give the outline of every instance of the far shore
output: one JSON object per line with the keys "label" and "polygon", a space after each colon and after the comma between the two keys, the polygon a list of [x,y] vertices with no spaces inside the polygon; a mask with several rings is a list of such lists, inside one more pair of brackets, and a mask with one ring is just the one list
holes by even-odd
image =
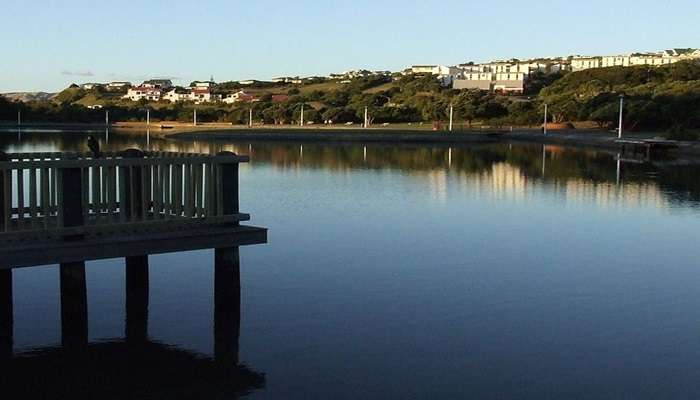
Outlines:
{"label": "far shore", "polygon": [[[432,124],[425,123],[380,125],[364,128],[358,124],[352,125],[307,125],[303,127],[296,125],[255,125],[251,127],[226,123],[204,123],[198,124],[163,121],[147,125],[143,122],[118,122],[110,125],[109,130],[138,133],[149,130],[152,136],[159,136],[171,139],[191,140],[195,139],[206,140],[294,141],[315,142],[375,142],[398,143],[466,143],[525,142],[577,147],[600,148],[611,150],[621,150],[622,146],[617,140],[617,135],[611,131],[596,129],[562,129],[550,130],[546,136],[539,127],[492,127],[475,125],[470,129],[464,124],[456,124],[452,132],[446,131],[444,123],[441,130],[433,130]],[[71,129],[106,129],[106,124],[84,123],[24,123],[20,128]],[[700,157],[700,142],[681,142],[676,142],[679,147],[674,153],[683,156]],[[624,139],[662,139],[660,132],[624,132]],[[0,123],[0,129],[18,128],[16,124]]]}

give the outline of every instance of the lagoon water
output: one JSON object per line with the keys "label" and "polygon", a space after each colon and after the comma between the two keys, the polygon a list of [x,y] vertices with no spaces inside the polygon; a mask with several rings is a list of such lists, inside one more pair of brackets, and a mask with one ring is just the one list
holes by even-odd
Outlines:
{"label": "lagoon water", "polygon": [[[240,360],[250,368],[266,375],[265,387],[245,396],[251,399],[462,398],[491,399],[680,399],[700,397],[700,166],[673,162],[639,163],[624,160],[618,167],[615,154],[598,150],[575,150],[552,146],[513,144],[457,146],[267,143],[155,140],[146,141],[145,136],[110,133],[110,142],[103,148],[149,147],[155,150],[199,152],[233,151],[251,156],[251,162],[241,167],[241,210],[252,214],[251,224],[269,227],[269,244],[241,248],[242,304]],[[149,335],[153,341],[189,351],[201,358],[213,355],[213,250],[151,256]],[[14,351],[20,355],[61,343],[58,268],[51,266],[14,271],[15,312]],[[124,278],[123,259],[87,263],[90,341],[99,342],[124,336]],[[0,132],[0,151],[84,150],[87,132],[24,132]],[[218,389],[209,386],[207,398]]]}

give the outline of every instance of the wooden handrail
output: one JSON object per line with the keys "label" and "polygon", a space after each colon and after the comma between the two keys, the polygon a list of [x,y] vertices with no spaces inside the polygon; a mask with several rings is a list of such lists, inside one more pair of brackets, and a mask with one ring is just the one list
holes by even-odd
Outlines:
{"label": "wooden handrail", "polygon": [[210,155],[189,153],[147,152],[133,150],[129,152],[105,153],[99,158],[92,158],[91,154],[71,152],[49,153],[44,152],[0,154],[0,232],[9,233],[47,231],[68,235],[96,234],[117,226],[133,227],[141,223],[147,224],[170,223],[175,220],[184,225],[215,221],[238,224],[240,215],[238,209],[238,163],[248,162],[248,157],[229,153]]}

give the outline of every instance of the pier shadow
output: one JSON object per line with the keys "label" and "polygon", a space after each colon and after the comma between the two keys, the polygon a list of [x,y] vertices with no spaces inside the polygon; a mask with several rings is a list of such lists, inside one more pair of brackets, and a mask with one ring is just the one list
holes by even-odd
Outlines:
{"label": "pier shadow", "polygon": [[213,355],[209,356],[175,347],[152,339],[148,334],[149,306],[149,256],[131,256],[125,258],[126,278],[124,337],[92,343],[88,341],[88,308],[84,261],[60,264],[61,345],[42,347],[19,353],[13,351],[12,269],[0,270],[0,394],[1,398],[44,399],[192,399],[235,398],[265,386],[265,375],[239,363],[239,345],[241,313],[240,259],[238,247],[216,248],[214,261],[215,283],[214,288]]}
{"label": "pier shadow", "polygon": [[235,398],[265,386],[265,376],[239,364],[218,362],[214,359],[150,340],[138,343],[123,340],[89,343],[80,353],[61,346],[38,348],[31,352],[16,355],[0,364],[0,392],[3,398],[42,399],[162,399]]}

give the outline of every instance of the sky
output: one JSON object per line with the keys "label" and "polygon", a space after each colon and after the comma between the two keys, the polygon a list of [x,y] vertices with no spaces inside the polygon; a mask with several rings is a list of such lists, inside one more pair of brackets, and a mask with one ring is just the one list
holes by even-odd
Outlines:
{"label": "sky", "polygon": [[73,0],[0,0],[0,92],[25,91],[58,91],[73,83],[125,80],[135,82],[151,78],[171,78],[177,84],[186,85],[193,80],[213,78],[217,81],[272,78],[278,76],[311,76],[356,69],[388,70],[397,71],[413,64],[455,64],[470,61],[481,62],[496,59],[554,56],[575,54],[598,55],[660,50],[676,47],[700,47],[700,3],[696,0],[597,0],[522,1],[498,0],[389,1],[373,0],[321,1],[154,0],[83,1]]}

